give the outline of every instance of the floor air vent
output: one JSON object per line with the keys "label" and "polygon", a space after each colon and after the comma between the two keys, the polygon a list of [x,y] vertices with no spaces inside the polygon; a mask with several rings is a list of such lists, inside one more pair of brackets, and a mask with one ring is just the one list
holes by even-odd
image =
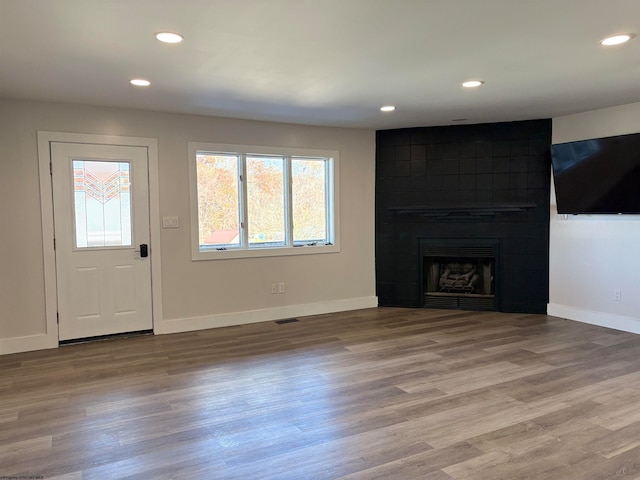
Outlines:
{"label": "floor air vent", "polygon": [[281,325],[279,324],[284,324],[298,322],[299,320],[295,318],[292,318],[288,319],[276,320],[275,323]]}

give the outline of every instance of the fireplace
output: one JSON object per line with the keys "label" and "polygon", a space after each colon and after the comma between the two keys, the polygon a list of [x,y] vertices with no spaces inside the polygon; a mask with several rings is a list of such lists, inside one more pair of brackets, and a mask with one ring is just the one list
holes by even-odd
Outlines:
{"label": "fireplace", "polygon": [[420,261],[422,305],[427,308],[439,308],[500,311],[497,290],[498,279],[499,239],[420,239]]}
{"label": "fireplace", "polygon": [[[546,313],[549,281],[549,224],[551,119],[515,122],[408,128],[376,131],[376,294],[380,306],[482,309],[505,312]],[[438,292],[429,288],[427,276],[434,263],[469,263],[473,263],[485,288],[479,291],[461,292],[452,287]],[[467,249],[485,248],[488,252],[473,255]],[[425,248],[440,247],[440,251],[426,254]],[[493,258],[492,266],[485,267],[486,258]],[[428,261],[423,257],[436,257]]]}

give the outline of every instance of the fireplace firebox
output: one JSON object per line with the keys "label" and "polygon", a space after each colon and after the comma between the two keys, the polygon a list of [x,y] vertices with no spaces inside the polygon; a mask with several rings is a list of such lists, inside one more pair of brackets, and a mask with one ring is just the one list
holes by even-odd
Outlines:
{"label": "fireplace firebox", "polygon": [[427,308],[440,308],[499,311],[499,299],[497,294],[499,247],[499,239],[420,239],[420,265],[422,292],[422,305]]}

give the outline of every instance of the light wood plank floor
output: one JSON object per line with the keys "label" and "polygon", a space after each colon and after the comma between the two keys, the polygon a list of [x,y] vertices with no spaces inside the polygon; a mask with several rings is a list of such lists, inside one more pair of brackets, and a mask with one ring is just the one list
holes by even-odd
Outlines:
{"label": "light wood plank floor", "polygon": [[381,308],[302,318],[299,322],[278,325],[274,322],[163,336],[147,336],[67,346],[58,349],[0,357],[0,476],[38,476],[68,480],[91,479],[437,479],[527,479],[580,480],[640,478],[640,336],[539,315],[411,309]]}

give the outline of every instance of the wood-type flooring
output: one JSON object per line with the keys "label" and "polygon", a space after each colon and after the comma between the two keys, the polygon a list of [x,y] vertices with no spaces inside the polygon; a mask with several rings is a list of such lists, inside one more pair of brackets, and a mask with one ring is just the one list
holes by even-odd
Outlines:
{"label": "wood-type flooring", "polygon": [[640,336],[547,316],[420,309],[378,308],[300,318],[299,322],[280,324],[272,322],[161,336],[152,335],[65,346],[51,350],[0,356],[0,476],[65,480],[122,479],[394,479],[475,480],[521,479],[582,480],[640,478]]}

